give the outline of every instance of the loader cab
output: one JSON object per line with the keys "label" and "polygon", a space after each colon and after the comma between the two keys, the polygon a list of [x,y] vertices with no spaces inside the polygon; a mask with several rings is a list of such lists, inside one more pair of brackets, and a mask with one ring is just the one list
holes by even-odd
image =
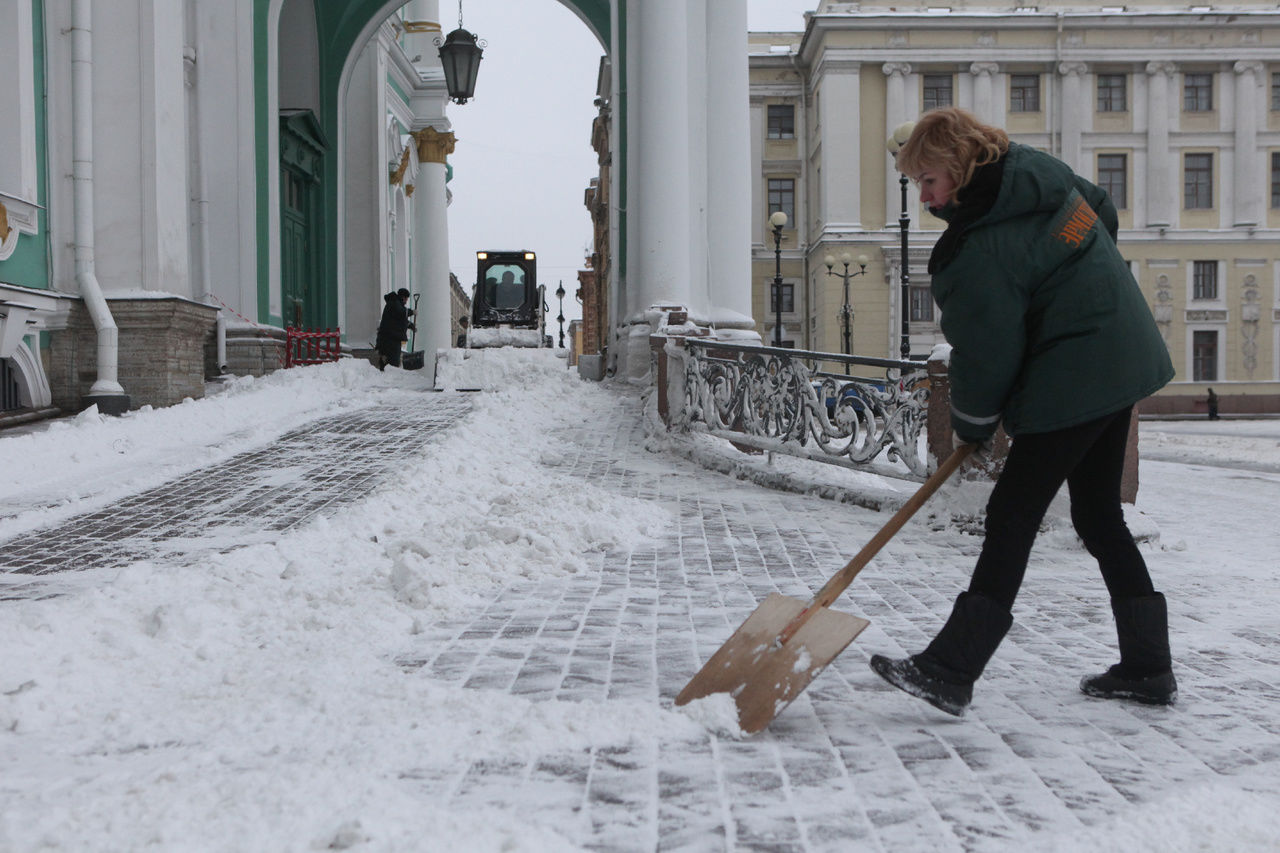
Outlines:
{"label": "loader cab", "polygon": [[477,251],[477,276],[473,294],[472,326],[479,329],[503,326],[528,329],[540,328],[542,319],[542,297],[537,282],[536,253],[527,251]]}

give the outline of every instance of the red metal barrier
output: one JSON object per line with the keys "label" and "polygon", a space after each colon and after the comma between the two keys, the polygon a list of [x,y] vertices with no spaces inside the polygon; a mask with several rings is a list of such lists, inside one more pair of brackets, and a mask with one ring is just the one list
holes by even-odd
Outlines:
{"label": "red metal barrier", "polygon": [[308,330],[291,327],[286,327],[285,367],[319,364],[336,361],[340,358],[340,329]]}

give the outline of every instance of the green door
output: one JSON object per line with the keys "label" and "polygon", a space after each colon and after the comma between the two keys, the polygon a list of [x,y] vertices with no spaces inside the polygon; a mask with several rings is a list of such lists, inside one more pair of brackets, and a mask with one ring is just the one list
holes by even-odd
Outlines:
{"label": "green door", "polygon": [[315,315],[317,288],[314,279],[315,264],[311,260],[311,232],[310,201],[306,178],[287,168],[281,168],[281,264],[282,286],[282,320],[285,326],[314,327],[319,320]]}
{"label": "green door", "polygon": [[290,111],[281,115],[280,150],[281,269],[282,323],[286,326],[317,328],[333,325],[326,319],[329,313],[322,282],[323,269],[321,201],[322,195],[323,159],[327,146],[311,111]]}

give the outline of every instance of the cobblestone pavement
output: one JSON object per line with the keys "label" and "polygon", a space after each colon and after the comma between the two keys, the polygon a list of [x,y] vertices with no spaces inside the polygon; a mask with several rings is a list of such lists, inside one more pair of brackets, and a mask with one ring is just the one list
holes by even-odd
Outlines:
{"label": "cobblestone pavement", "polygon": [[363,497],[395,470],[400,461],[385,449],[448,427],[470,407],[465,395],[431,394],[409,404],[372,408],[319,419],[291,431],[266,446],[139,493],[54,527],[40,529],[0,543],[3,567],[12,577],[29,576],[31,580],[6,583],[0,590],[0,599],[45,594],[51,587],[38,576],[124,564],[149,557],[175,558],[238,547],[268,538]]}
{"label": "cobblestone pavement", "polygon": [[[405,767],[432,805],[474,813],[535,803],[555,826],[576,828],[573,841],[596,850],[947,851],[1030,849],[1035,833],[1079,831],[1213,779],[1236,778],[1247,789],[1280,795],[1280,638],[1256,625],[1273,624],[1273,589],[1240,603],[1225,593],[1213,606],[1239,608],[1228,629],[1197,623],[1198,647],[1175,649],[1182,698],[1173,710],[1087,700],[1074,682],[1114,659],[1114,638],[1104,590],[1087,553],[1055,548],[1070,564],[1033,562],[1012,631],[976,689],[975,706],[964,720],[947,717],[885,685],[866,668],[871,652],[898,654],[923,648],[966,581],[978,539],[915,521],[896,537],[835,606],[868,617],[873,623],[763,734],[741,741],[713,734],[678,750],[660,743],[472,763]],[[666,704],[757,604],[773,591],[806,598],[884,523],[877,513],[811,497],[778,493],[702,470],[667,453],[647,453],[635,395],[623,391],[610,423],[564,427],[555,468],[672,509],[679,527],[649,548],[596,555],[597,572],[509,586],[474,620],[428,623],[398,661],[407,672],[451,685],[507,691],[543,701],[630,699]],[[65,525],[0,544],[19,572],[35,575],[147,555],[216,548],[297,525],[368,489],[396,464],[381,449],[408,434],[445,428],[467,405],[466,399],[436,394],[424,405],[315,420],[264,449],[146,492]],[[1166,568],[1160,584],[1169,596],[1174,624],[1200,622],[1207,595],[1198,570],[1181,575]]]}
{"label": "cobblestone pavement", "polygon": [[[866,666],[871,652],[897,654],[920,650],[941,624],[967,577],[979,540],[915,524],[898,536],[836,606],[870,617],[871,627],[762,734],[742,741],[711,735],[698,748],[676,752],[646,742],[627,749],[415,769],[430,796],[464,811],[536,799],[543,810],[577,816],[583,845],[598,850],[907,851],[1025,849],[1038,830],[1070,833],[1219,776],[1247,775],[1254,790],[1280,792],[1280,640],[1260,632],[1221,633],[1216,646],[1178,655],[1182,700],[1175,710],[1089,700],[1075,689],[1079,676],[1114,663],[1114,630],[1102,583],[1085,552],[1068,567],[1033,566],[1023,595],[1037,604],[1015,608],[1016,624],[976,690],[975,706],[963,721],[945,716],[885,685]],[[600,575],[512,587],[469,624],[435,624],[401,665],[434,679],[467,687],[505,690],[546,701],[637,699],[667,703],[757,604],[774,591],[807,599],[883,522],[883,516],[819,499],[774,493],[644,452],[633,412],[603,429],[566,429],[562,446],[580,448],[565,471],[678,509],[679,531],[651,550],[602,555]],[[1176,620],[1197,618],[1173,578],[1165,580]]]}

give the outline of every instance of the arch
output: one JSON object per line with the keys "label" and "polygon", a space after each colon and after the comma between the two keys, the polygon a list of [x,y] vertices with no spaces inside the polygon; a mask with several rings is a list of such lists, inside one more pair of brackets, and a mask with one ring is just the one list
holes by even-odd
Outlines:
{"label": "arch", "polygon": [[[255,50],[261,71],[257,79],[257,138],[267,143],[258,147],[258,315],[269,322],[282,319],[283,307],[280,289],[280,143],[277,117],[284,104],[281,100],[281,57],[287,44],[280,42],[286,22],[300,21],[305,34],[290,34],[290,50],[296,38],[305,43],[314,21],[315,57],[289,55],[289,65],[305,66],[285,73],[292,94],[310,78],[293,74],[316,74],[318,82],[318,108],[313,109],[321,131],[333,145],[333,156],[325,157],[321,188],[325,233],[323,257],[317,258],[329,305],[337,306],[341,274],[339,229],[343,163],[346,147],[340,114],[353,69],[365,45],[388,16],[404,5],[404,0],[254,0]],[[613,31],[612,0],[555,0],[573,12],[598,39],[607,54],[611,54]],[[337,314],[324,321],[337,326]]]}
{"label": "arch", "polygon": [[[333,51],[327,55],[344,57],[342,70],[338,76],[346,78],[345,66],[368,40],[379,25],[391,14],[404,5],[404,0],[356,0],[352,3],[341,0],[316,0],[317,7],[322,8],[321,17],[328,17],[328,24],[322,23],[322,29],[327,30],[332,38],[326,46]],[[597,38],[606,54],[611,53],[611,36],[612,32],[610,0],[554,0],[573,12]],[[450,0],[441,0],[441,25],[447,20],[443,7]],[[510,0],[510,2],[525,2],[528,0]],[[444,25],[443,30],[447,31],[452,28]]]}
{"label": "arch", "polygon": [[52,404],[51,390],[39,359],[23,340],[8,359],[18,381],[19,400],[24,406],[34,409],[46,408]]}

